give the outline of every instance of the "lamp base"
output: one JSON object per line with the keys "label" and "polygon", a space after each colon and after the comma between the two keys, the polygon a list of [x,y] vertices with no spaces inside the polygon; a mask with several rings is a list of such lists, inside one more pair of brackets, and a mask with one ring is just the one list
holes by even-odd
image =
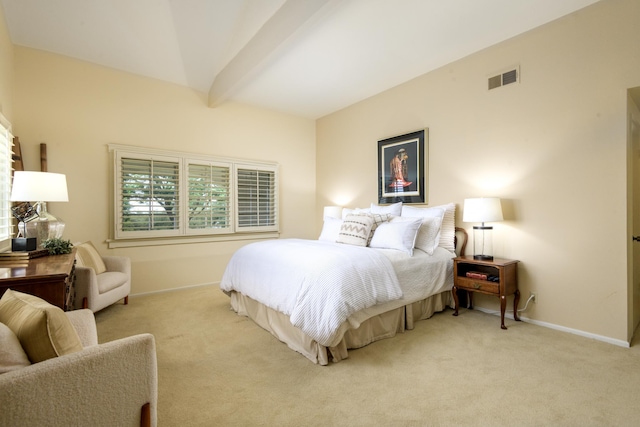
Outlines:
{"label": "lamp base", "polygon": [[32,251],[36,250],[37,244],[37,238],[12,238],[11,241],[11,250],[14,252],[23,252]]}
{"label": "lamp base", "polygon": [[494,257],[490,255],[475,255],[472,257],[476,260],[491,261],[493,261]]}

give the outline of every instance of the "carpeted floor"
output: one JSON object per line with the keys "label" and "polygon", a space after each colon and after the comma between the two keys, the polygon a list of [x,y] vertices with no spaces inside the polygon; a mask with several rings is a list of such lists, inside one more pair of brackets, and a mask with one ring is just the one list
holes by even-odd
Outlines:
{"label": "carpeted floor", "polygon": [[624,348],[522,322],[507,321],[508,331],[500,330],[498,317],[477,311],[461,310],[459,317],[453,317],[450,310],[418,323],[413,330],[350,352],[350,359],[324,367],[316,365],[278,341],[251,321],[230,311],[228,298],[217,287],[206,286],[129,298],[129,305],[116,304],[96,314],[99,338],[103,342],[143,332],[152,333],[156,339],[159,376],[158,420],[160,426],[545,426],[640,426],[640,346]]}

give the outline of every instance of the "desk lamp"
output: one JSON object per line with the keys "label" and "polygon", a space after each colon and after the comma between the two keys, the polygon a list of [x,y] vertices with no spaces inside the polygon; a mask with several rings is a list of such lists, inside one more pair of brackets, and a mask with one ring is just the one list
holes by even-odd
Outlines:
{"label": "desk lamp", "polygon": [[37,241],[37,247],[40,248],[43,241],[52,238],[61,237],[65,226],[64,222],[47,211],[47,202],[68,202],[68,197],[66,181],[66,176],[63,174],[44,172],[20,171],[14,171],[12,191],[10,200],[24,202],[31,201],[35,201],[36,210],[38,214],[38,218],[26,223],[26,237],[35,237]]}

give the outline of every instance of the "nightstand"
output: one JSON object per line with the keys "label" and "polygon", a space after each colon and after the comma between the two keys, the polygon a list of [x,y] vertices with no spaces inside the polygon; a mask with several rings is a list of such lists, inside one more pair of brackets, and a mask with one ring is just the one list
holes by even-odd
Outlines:
{"label": "nightstand", "polygon": [[500,298],[501,320],[501,329],[507,329],[504,323],[507,296],[514,295],[514,320],[520,321],[517,311],[520,295],[517,283],[517,260],[512,260],[495,258],[491,261],[477,260],[470,256],[454,257],[454,280],[453,295],[455,306],[454,316],[458,315],[459,303],[457,293],[458,289],[467,291],[469,298],[469,309],[473,308],[472,298],[473,292],[496,296]]}

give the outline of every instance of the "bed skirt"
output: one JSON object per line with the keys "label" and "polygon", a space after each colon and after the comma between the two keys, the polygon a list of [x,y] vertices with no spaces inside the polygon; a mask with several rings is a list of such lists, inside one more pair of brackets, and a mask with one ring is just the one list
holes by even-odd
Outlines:
{"label": "bed skirt", "polygon": [[446,291],[416,302],[389,310],[370,309],[353,316],[343,323],[336,336],[340,337],[334,345],[328,347],[320,344],[291,324],[289,317],[262,304],[240,293],[233,291],[229,293],[233,310],[239,315],[247,316],[264,329],[268,331],[281,341],[287,344],[289,348],[302,354],[313,362],[322,365],[327,365],[331,361],[336,362],[348,358],[348,350],[363,347],[378,340],[394,337],[397,333],[413,329],[416,321],[430,318],[436,312],[443,311],[451,302],[451,291]]}

